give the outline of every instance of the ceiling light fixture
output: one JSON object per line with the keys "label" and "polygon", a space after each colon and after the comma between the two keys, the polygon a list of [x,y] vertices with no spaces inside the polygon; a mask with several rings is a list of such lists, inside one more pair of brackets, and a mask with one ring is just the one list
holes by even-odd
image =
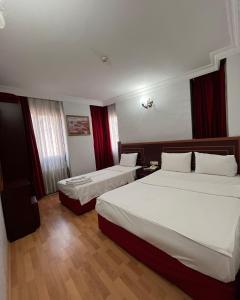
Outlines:
{"label": "ceiling light fixture", "polygon": [[0,11],[0,29],[3,29],[5,26],[6,25],[4,16],[2,11]]}
{"label": "ceiling light fixture", "polygon": [[103,56],[102,55],[101,60],[103,63],[107,63],[109,61],[109,57],[105,56]]}
{"label": "ceiling light fixture", "polygon": [[141,102],[142,107],[144,107],[146,109],[151,108],[153,105],[153,99],[152,101],[149,97],[148,99],[143,99]]}

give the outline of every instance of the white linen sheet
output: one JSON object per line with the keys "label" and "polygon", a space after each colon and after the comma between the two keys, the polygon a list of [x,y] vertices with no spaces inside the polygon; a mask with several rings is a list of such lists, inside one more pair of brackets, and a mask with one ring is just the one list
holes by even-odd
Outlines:
{"label": "white linen sheet", "polygon": [[80,185],[72,184],[74,185],[68,184],[69,179],[62,180],[58,182],[58,190],[59,190],[69,197],[80,201],[81,205],[83,205],[87,203],[94,198],[95,198],[106,192],[126,184],[130,183],[134,181],[136,176],[136,170],[142,167],[139,166],[133,167],[128,167],[117,165],[112,167],[107,168],[97,171],[74,177],[71,178],[75,180],[83,177],[91,179],[91,182],[84,184],[78,184]]}
{"label": "white linen sheet", "polygon": [[202,273],[224,282],[230,282],[234,280],[240,264],[240,227],[239,223],[240,209],[240,176],[228,177],[191,173],[166,172],[161,170],[129,185],[101,195],[97,200],[96,210],[100,215],[150,243],[174,257],[187,266]]}

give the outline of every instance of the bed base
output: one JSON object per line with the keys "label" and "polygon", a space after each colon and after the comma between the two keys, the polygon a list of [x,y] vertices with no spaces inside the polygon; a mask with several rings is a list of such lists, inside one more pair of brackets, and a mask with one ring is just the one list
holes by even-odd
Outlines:
{"label": "bed base", "polygon": [[85,213],[91,210],[95,209],[96,199],[97,198],[95,198],[91,200],[87,203],[83,205],[81,205],[80,201],[77,200],[69,197],[60,191],[59,192],[59,199],[62,204],[73,212],[77,215],[80,215]]}
{"label": "bed base", "polygon": [[103,233],[132,255],[152,269],[162,276],[176,285],[195,300],[233,300],[240,299],[239,294],[240,280],[239,272],[236,281],[229,283],[224,283],[191,269],[187,267],[177,260],[140,238],[131,233],[119,226],[112,223],[100,215],[98,215],[98,219],[99,227]]}

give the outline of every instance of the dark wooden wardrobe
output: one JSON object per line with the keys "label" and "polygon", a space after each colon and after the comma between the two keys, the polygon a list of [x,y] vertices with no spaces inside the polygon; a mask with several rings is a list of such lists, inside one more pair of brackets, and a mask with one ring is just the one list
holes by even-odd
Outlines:
{"label": "dark wooden wardrobe", "polygon": [[35,231],[40,225],[40,220],[39,211],[32,182],[31,173],[31,166],[28,146],[25,131],[25,127],[21,105],[17,96],[6,94],[6,96],[0,93],[0,154],[2,190],[1,197],[2,205],[8,240],[13,241]]}

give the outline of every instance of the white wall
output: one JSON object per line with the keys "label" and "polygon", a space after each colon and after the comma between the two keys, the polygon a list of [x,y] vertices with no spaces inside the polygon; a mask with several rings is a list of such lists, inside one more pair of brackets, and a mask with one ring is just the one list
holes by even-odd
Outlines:
{"label": "white wall", "polygon": [[237,54],[227,59],[227,85],[228,107],[228,124],[229,136],[233,136],[240,135],[240,54]]}
{"label": "white wall", "polygon": [[149,109],[144,109],[140,104],[141,95],[134,96],[133,98],[123,100],[116,103],[116,107],[118,119],[120,142],[155,141],[164,140],[187,139],[191,139],[192,137],[191,116],[189,80],[183,80],[156,89],[147,94],[148,96],[153,97],[154,101],[153,107]]}
{"label": "white wall", "polygon": [[[0,300],[6,300],[7,298],[7,289],[8,284],[7,282],[8,274],[7,265],[8,267],[7,260],[7,255],[8,243],[6,237],[5,227],[4,222],[2,211],[2,206],[0,202]],[[1,199],[0,197],[0,201],[1,203]]]}
{"label": "white wall", "polygon": [[90,125],[90,129],[91,135],[87,136],[67,136],[68,140],[69,154],[70,161],[71,175],[74,176],[85,173],[93,171],[96,169],[95,164],[95,158],[93,142],[92,127],[91,117],[90,112],[90,106],[85,104],[80,104],[72,102],[63,102],[63,106],[65,115],[72,115],[89,116]]}
{"label": "white wall", "polygon": [[[154,107],[147,110],[142,108],[140,104],[141,95],[140,94],[131,98],[124,98],[116,104],[118,118],[120,141],[123,142],[152,141],[185,139],[192,138],[190,91],[190,87],[189,80],[183,80],[178,82],[163,86],[154,90],[146,95],[154,98]],[[227,98],[228,124],[229,136],[233,136],[240,135],[240,54],[227,58]]]}

